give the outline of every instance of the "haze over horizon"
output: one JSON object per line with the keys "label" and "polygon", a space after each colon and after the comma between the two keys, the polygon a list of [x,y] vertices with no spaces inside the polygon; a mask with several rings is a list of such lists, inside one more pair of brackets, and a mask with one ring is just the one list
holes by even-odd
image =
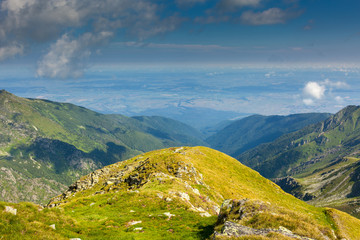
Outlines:
{"label": "haze over horizon", "polygon": [[[97,1],[43,0],[2,0],[0,6],[0,87],[22,97],[44,98],[56,101],[69,102],[105,113],[118,113],[130,115],[158,113],[172,117],[177,110],[179,115],[186,108],[198,109],[202,108],[231,113],[240,116],[256,113],[268,115],[307,112],[335,112],[350,104],[359,105],[360,73],[360,17],[358,13],[360,2],[355,0],[341,1],[284,0],[280,1],[264,0],[184,0],[166,1],[138,0]],[[224,119],[231,115],[223,114]]]}

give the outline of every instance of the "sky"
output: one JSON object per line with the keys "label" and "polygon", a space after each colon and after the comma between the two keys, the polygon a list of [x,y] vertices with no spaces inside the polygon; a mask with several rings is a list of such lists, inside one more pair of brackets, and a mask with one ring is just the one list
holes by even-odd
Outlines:
{"label": "sky", "polygon": [[[26,97],[40,97],[83,105],[98,111],[128,114],[135,114],[150,109],[160,108],[187,103],[188,107],[205,107],[241,113],[284,114],[305,111],[325,111],[334,112],[348,104],[359,104],[357,96],[360,59],[360,1],[352,0],[160,0],[0,0],[0,84],[14,93]],[[186,88],[195,82],[208,90],[201,92],[201,88]],[[232,90],[224,90],[224,85],[233,86]],[[214,91],[220,89],[221,93],[213,95]],[[246,99],[246,105],[238,99]],[[276,84],[282,87],[273,88]],[[115,91],[112,85],[118,86]]]}

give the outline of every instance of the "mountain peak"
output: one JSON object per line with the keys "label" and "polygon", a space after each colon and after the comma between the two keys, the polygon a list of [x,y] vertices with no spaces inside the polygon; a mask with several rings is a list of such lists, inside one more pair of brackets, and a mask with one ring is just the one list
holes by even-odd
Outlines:
{"label": "mountain peak", "polygon": [[335,115],[335,116],[340,117],[346,117],[353,113],[359,109],[360,109],[360,106],[353,105],[349,105],[347,106],[341,110],[336,114]]}
{"label": "mountain peak", "polygon": [[1,89],[0,91],[0,95],[14,95],[4,89]]}

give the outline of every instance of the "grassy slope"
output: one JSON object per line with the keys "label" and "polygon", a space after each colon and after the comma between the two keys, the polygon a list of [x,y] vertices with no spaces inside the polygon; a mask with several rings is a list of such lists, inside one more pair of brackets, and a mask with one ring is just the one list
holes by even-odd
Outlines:
{"label": "grassy slope", "polygon": [[[104,168],[99,176],[99,182],[90,188],[79,192],[61,201],[60,206],[38,212],[35,207],[25,203],[11,205],[18,209],[19,216],[15,217],[8,214],[0,214],[0,223],[3,227],[4,239],[29,239],[51,233],[58,234],[58,238],[65,237],[77,237],[85,239],[204,239],[210,236],[216,221],[215,213],[211,211],[211,206],[221,204],[224,199],[241,199],[246,198],[258,203],[259,202],[269,205],[269,211],[260,211],[256,209],[256,204],[248,207],[254,208],[255,215],[242,224],[257,228],[277,228],[281,225],[300,235],[321,239],[326,235],[333,240],[332,228],[338,236],[354,240],[359,239],[358,230],[360,226],[360,221],[346,214],[329,209],[313,207],[285,193],[277,186],[254,171],[244,166],[234,159],[222,153],[203,147],[196,148],[166,149],[147,153],[124,162],[117,163]],[[149,179],[146,183],[129,191],[128,186],[124,183],[119,185],[105,184],[120,171],[132,168],[136,169],[125,173],[124,177],[137,175]],[[191,206],[201,207],[211,213],[213,217],[201,217],[199,213],[191,210]],[[177,166],[187,166],[190,174],[174,177],[178,171]],[[189,195],[189,200],[184,200],[176,194],[183,191]],[[56,224],[56,231],[49,229],[50,224]],[[91,176],[85,176],[80,181],[88,181]],[[170,217],[163,214],[167,212],[175,215]],[[130,224],[135,221],[142,221],[134,226]],[[0,211],[7,204],[1,202]],[[199,195],[190,189],[198,189]],[[94,194],[102,190],[104,194]],[[35,231],[33,226],[38,226]]]}
{"label": "grassy slope", "polygon": [[235,157],[246,151],[263,143],[270,142],[287,133],[296,131],[308,125],[322,121],[329,117],[331,114],[323,113],[308,113],[306,114],[296,114],[285,116],[268,116],[254,115],[233,122],[207,139],[206,141],[211,145],[211,147]]}
{"label": "grassy slope", "polygon": [[[161,138],[142,130],[151,124],[151,118],[146,125],[135,119],[118,115],[128,124],[124,124],[110,116],[97,113],[88,109],[70,104],[53,102],[45,100],[20,98],[5,91],[0,91],[0,165],[1,169],[0,174],[1,187],[0,198],[10,201],[33,201],[39,203],[45,203],[49,196],[64,189],[64,184],[68,185],[78,177],[102,166],[126,159],[146,151],[172,146],[202,144],[202,140],[189,137],[184,133],[182,138],[172,139],[170,134],[165,131],[171,128],[163,122],[164,134],[168,134],[170,138]],[[11,185],[7,183],[16,176],[15,180]],[[157,123],[152,129],[156,131]]]}

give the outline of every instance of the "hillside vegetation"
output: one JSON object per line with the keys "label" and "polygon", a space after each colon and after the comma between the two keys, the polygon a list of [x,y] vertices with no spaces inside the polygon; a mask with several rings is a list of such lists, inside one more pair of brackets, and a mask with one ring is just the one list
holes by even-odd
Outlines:
{"label": "hillside vegetation", "polygon": [[207,139],[206,140],[210,145],[213,148],[235,157],[246,151],[263,143],[270,142],[287,133],[296,131],[308,125],[322,121],[331,116],[331,114],[325,113],[307,113],[303,114],[296,114],[285,116],[277,116],[279,115],[270,116],[254,115],[238,120],[232,122]]}
{"label": "hillside vegetation", "polygon": [[[290,189],[289,192],[303,196],[307,195],[307,199],[313,204],[321,206],[332,206],[346,211],[356,216],[360,217],[358,210],[360,206],[359,170],[360,158],[360,106],[348,106],[333,116],[320,123],[306,127],[296,132],[285,135],[271,143],[261,145],[242,154],[238,158],[241,162],[258,171],[264,176],[269,178],[293,176],[298,183],[300,187],[296,189]],[[290,187],[285,184],[284,189]]]}
{"label": "hillside vegetation", "polygon": [[[238,236],[231,239],[294,239],[287,237],[290,233],[301,239],[339,239],[343,238],[355,240],[359,239],[360,220],[333,209],[314,207],[284,192],[276,185],[227,155],[205,147],[183,147],[159,150],[143,154],[128,160],[105,167],[79,179],[67,191],[51,200],[48,208],[42,209],[36,205],[25,203],[16,204],[0,203],[0,226],[0,234],[5,239],[32,239],[36,238],[49,239],[67,239],[71,238],[92,239],[206,239],[212,236],[218,239],[223,239],[223,226],[231,225],[241,228],[258,229],[254,234]],[[17,209],[17,216],[5,211],[5,207],[10,206]],[[259,231],[266,232],[266,235],[257,235]],[[219,217],[218,215],[222,202],[223,203]]]}
{"label": "hillside vegetation", "polygon": [[[140,118],[131,118],[120,115],[105,115],[71,104],[54,102],[45,100],[20,98],[1,89],[0,97],[0,199],[7,201],[32,201],[38,203],[45,203],[50,197],[63,191],[65,187],[79,177],[103,166],[123,160],[141,153],[170,146],[195,145],[204,145],[203,141],[198,137],[202,135],[194,129],[177,121],[159,117]],[[178,132],[172,130],[175,126]]]}

